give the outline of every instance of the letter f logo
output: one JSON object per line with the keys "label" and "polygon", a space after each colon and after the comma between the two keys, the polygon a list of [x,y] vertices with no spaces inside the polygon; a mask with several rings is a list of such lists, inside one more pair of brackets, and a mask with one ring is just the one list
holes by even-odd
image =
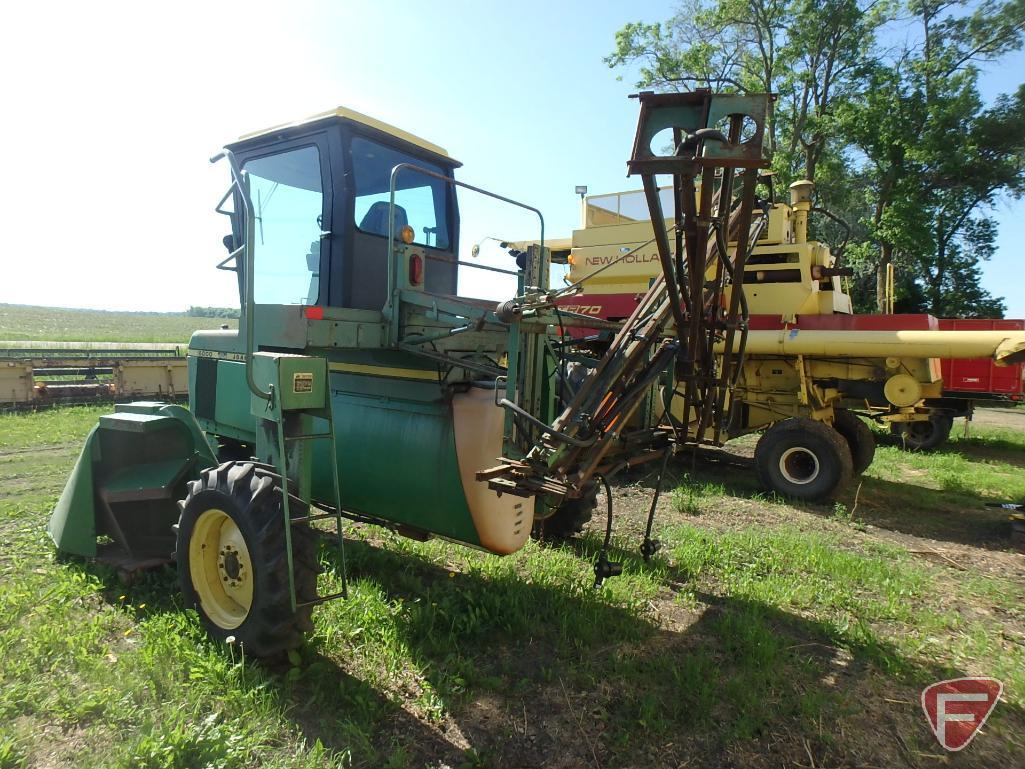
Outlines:
{"label": "letter f logo", "polygon": [[929,724],[942,747],[949,751],[958,751],[966,747],[976,735],[991,714],[1002,692],[1002,683],[996,679],[980,677],[952,679],[938,682],[922,691],[922,706]]}

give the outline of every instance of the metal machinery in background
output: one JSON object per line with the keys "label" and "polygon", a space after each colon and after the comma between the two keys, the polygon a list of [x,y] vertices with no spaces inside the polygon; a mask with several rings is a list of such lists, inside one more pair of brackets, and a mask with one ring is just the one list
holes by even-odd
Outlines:
{"label": "metal machinery in background", "polygon": [[[556,308],[559,293],[551,290],[543,218],[535,209],[455,180],[456,163],[440,147],[351,110],[341,109],[241,138],[214,157],[230,166],[232,184],[216,208],[230,220],[229,256],[217,267],[237,273],[242,312],[239,330],[196,331],[188,350],[190,409],[153,401],[120,405],[94,428],[50,520],[49,530],[60,552],[112,559],[128,567],[176,558],[182,594],[216,639],[232,636],[254,655],[271,655],[296,645],[310,626],[312,607],[336,595],[319,595],[315,521],[335,522],[344,595],[343,519],[380,524],[417,539],[438,536],[498,554],[515,552],[535,530],[570,532],[594,503],[595,477],[627,464],[668,456],[666,447],[704,438],[701,430],[628,430],[630,417],[655,379],[674,367],[700,429],[718,434],[737,362],[722,367],[712,347],[744,338],[740,294],[726,286],[743,275],[724,256],[727,237],[747,243],[754,211],[753,170],[763,166],[761,141],[767,97],[700,94],[641,95],[641,114],[631,167],[654,190],[654,174],[673,173],[676,184],[673,245],[663,231],[658,248],[663,271],[626,323],[597,323],[616,332],[615,340],[572,395],[560,391],[568,347],[564,329],[596,325],[595,319]],[[522,255],[523,269],[501,270],[517,280],[516,296],[501,304],[458,296],[459,261],[457,188],[535,212],[539,221],[538,245]],[[613,571],[604,555],[595,571],[599,581]],[[699,176],[707,193],[696,203],[691,189]],[[717,264],[713,282],[705,277],[706,264]]]}
{"label": "metal machinery in background", "polygon": [[[965,394],[946,390],[937,358],[955,364],[986,357],[985,366],[1000,365],[1020,387],[1022,353],[1025,335],[1009,326],[939,332],[936,320],[926,315],[855,315],[840,279],[845,271],[825,244],[807,240],[808,224],[813,208],[811,182],[792,184],[789,205],[773,200],[770,177],[763,177],[769,194],[758,204],[767,212],[753,248],[730,259],[743,281],[742,305],[748,328],[743,344],[735,345],[743,357],[734,376],[725,438],[765,429],[756,454],[756,466],[765,487],[804,499],[828,499],[872,462],[875,438],[855,412],[890,423],[896,433],[907,434],[908,445],[942,425],[949,429],[951,413],[965,413]],[[647,188],[642,191],[593,196],[585,202],[583,227],[562,243],[554,258],[570,262],[568,280],[582,291],[561,301],[561,308],[609,321],[632,314],[645,287],[661,273],[661,256],[646,208],[654,193]],[[653,426],[668,421],[679,429],[700,429],[681,381],[661,381],[636,421]],[[597,352],[604,349],[606,334],[573,328],[577,343]],[[725,340],[716,349],[727,368],[736,357]],[[668,199],[677,193],[667,186],[654,194]],[[714,280],[717,266],[709,265],[704,278]],[[730,233],[730,253],[737,238]]]}
{"label": "metal machinery in background", "polygon": [[[991,358],[953,359],[945,358],[940,360],[942,385],[942,397],[924,399],[923,410],[929,418],[901,423],[890,423],[891,432],[900,439],[902,447],[913,450],[928,451],[943,445],[949,437],[955,417],[964,417],[970,421],[978,404],[997,405],[1018,403],[1025,395],[1025,366],[1020,362],[1008,365],[999,365]],[[941,331],[1025,331],[1025,319],[948,319],[942,318],[937,321]]]}
{"label": "metal machinery in background", "polygon": [[[550,428],[540,428],[538,439],[522,459],[508,457],[506,462],[477,475],[497,491],[528,495],[581,496],[594,472],[606,476],[615,469],[660,454],[655,438],[672,439],[676,446],[720,439],[728,390],[735,381],[739,357],[731,354],[737,341],[742,351],[748,328],[741,312],[743,263],[750,243],[755,209],[754,183],[757,170],[768,163],[761,155],[766,96],[715,95],[702,91],[679,94],[639,93],[641,112],[629,171],[642,177],[653,222],[666,220],[655,179],[657,174],[672,175],[674,208],[671,228],[653,228],[661,271],[614,336],[604,356],[567,400],[566,407]],[[684,389],[686,419],[681,430],[665,425],[644,432],[635,444],[649,451],[638,451],[633,458],[608,460],[607,455],[631,426],[631,419],[653,385],[669,368]],[[742,244],[732,261],[725,247],[731,235]],[[716,355],[715,346],[724,344],[727,354]],[[741,136],[745,121],[750,121],[750,134]],[[694,194],[697,179],[701,180],[702,195]],[[738,171],[743,171],[739,185],[734,182]]]}
{"label": "metal machinery in background", "polygon": [[37,342],[16,342],[0,341],[0,408],[22,409],[57,404],[69,404],[144,397],[175,399],[187,397],[188,383],[185,345],[153,343]]}

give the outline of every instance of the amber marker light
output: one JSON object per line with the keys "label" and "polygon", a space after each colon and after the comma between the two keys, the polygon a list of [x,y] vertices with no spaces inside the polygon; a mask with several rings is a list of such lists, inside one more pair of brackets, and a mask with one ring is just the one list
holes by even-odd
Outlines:
{"label": "amber marker light", "polygon": [[414,240],[415,234],[413,229],[410,225],[406,225],[401,228],[400,232],[400,236],[402,240],[405,244],[412,244]]}

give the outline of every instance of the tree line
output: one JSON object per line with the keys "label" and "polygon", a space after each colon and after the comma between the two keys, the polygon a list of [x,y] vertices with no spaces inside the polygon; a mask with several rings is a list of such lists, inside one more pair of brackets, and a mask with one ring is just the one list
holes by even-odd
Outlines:
{"label": "tree line", "polygon": [[[778,190],[803,177],[816,183],[817,203],[850,223],[853,234],[842,258],[856,271],[850,287],[857,312],[883,310],[887,264],[895,271],[895,311],[928,312],[941,317],[1002,317],[1005,302],[980,287],[980,265],[994,254],[997,229],[991,211],[1002,197],[1025,194],[1025,83],[985,104],[979,90],[980,68],[994,65],[1025,43],[1025,0],[686,0],[669,20],[657,24],[629,23],[616,33],[614,50],[605,60],[609,66],[638,72],[637,87],[661,90],[689,90],[700,87],[729,92],[770,92],[778,95],[767,118],[766,141]],[[841,230],[827,219],[817,218],[815,236],[837,243]]]}
{"label": "tree line", "polygon": [[223,318],[236,319],[240,318],[240,309],[236,308],[211,307],[197,306],[190,306],[185,315],[190,317]]}

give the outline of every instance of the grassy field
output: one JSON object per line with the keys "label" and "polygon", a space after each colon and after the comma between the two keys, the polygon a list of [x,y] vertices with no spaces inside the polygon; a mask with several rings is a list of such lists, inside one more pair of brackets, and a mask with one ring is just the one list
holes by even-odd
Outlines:
{"label": "grassy field", "polygon": [[[1025,433],[988,427],[932,456],[914,456],[884,445],[868,475],[836,504],[792,506],[757,491],[748,465],[749,441],[718,461],[674,466],[671,489],[660,502],[661,553],[648,565],[636,555],[653,480],[643,474],[623,480],[614,491],[618,519],[614,544],[626,571],[597,591],[590,587],[601,521],[581,541],[557,547],[534,545],[504,560],[441,542],[416,543],[366,525],[349,527],[347,544],[352,595],[316,611],[316,634],[286,662],[268,667],[206,640],[193,613],[182,613],[173,569],[151,573],[127,586],[104,566],[56,559],[43,527],[84,436],[101,410],[78,408],[0,418],[0,767],[195,767],[653,767],[1022,766],[1025,756],[1025,557],[1008,549],[1006,522],[981,499],[1025,498]],[[967,673],[1002,678],[1006,693],[980,737],[962,754],[945,757],[926,726],[918,700],[923,685]],[[325,590],[338,584],[335,560],[326,552]]]}
{"label": "grassy field", "polygon": [[237,328],[237,320],[231,319],[192,317],[166,313],[121,312],[0,304],[0,340],[19,341],[92,341],[115,342],[188,342],[193,331],[201,329],[218,329],[223,322]]}

